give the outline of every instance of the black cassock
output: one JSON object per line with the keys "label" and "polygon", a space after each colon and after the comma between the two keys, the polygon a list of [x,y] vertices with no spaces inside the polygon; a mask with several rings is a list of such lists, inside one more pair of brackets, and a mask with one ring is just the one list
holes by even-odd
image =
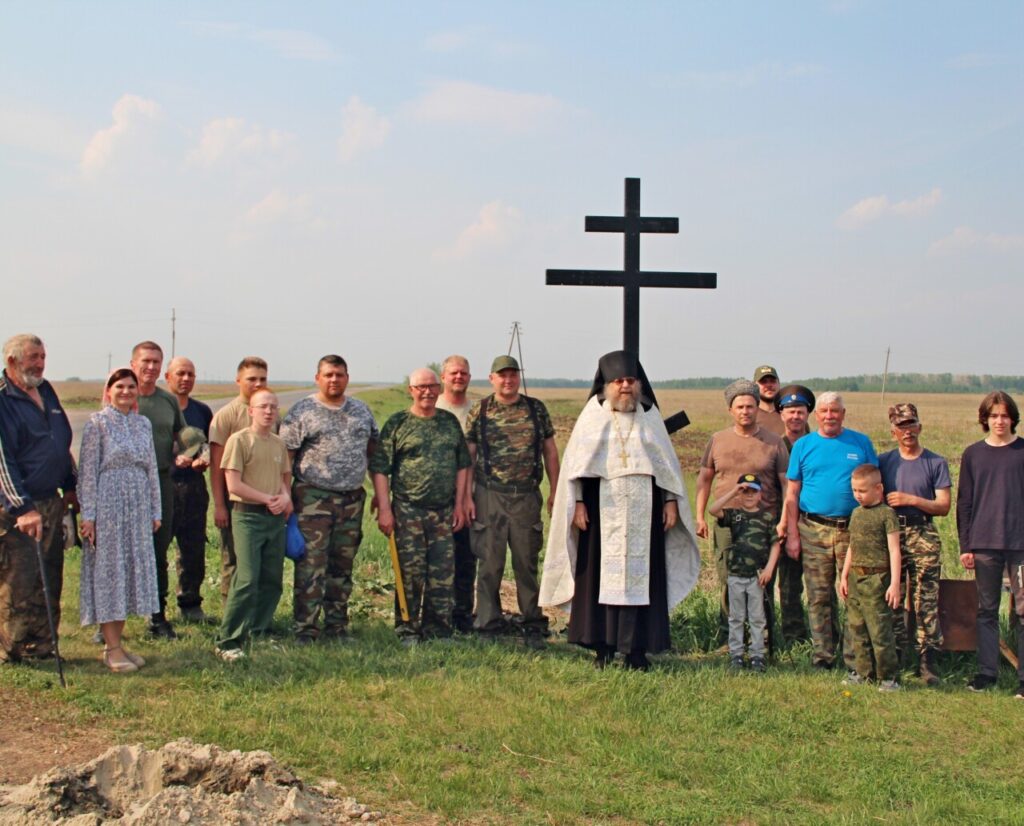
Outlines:
{"label": "black cassock", "polygon": [[599,494],[600,478],[582,478],[582,495],[589,519],[587,531],[580,532],[574,578],[575,584],[568,627],[568,641],[600,652],[611,650],[626,655],[637,652],[659,652],[670,648],[670,639],[665,556],[665,533],[663,523],[663,492],[651,478],[652,496],[650,566],[649,576],[650,604],[645,606],[624,606],[600,604],[598,600],[600,589],[600,523]]}

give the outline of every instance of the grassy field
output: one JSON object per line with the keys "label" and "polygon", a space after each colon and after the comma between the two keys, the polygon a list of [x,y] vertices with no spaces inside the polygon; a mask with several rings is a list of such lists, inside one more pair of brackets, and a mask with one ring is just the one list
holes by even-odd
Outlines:
{"label": "grassy field", "polygon": [[[390,631],[391,580],[385,542],[368,516],[356,573],[353,642],[299,649],[284,641],[256,644],[248,661],[230,666],[213,657],[213,628],[178,624],[183,639],[173,643],[144,642],[142,620],[130,620],[127,633],[152,665],[128,678],[106,673],[86,630],[76,627],[78,558],[68,557],[61,644],[69,662],[70,690],[55,689],[52,665],[0,669],[0,686],[51,698],[73,714],[87,713],[126,740],[156,745],[179,735],[240,749],[267,748],[307,779],[333,778],[350,794],[390,814],[394,822],[535,823],[741,823],[745,824],[1023,822],[1024,778],[1019,770],[1020,705],[1006,692],[1016,681],[1004,670],[998,692],[977,697],[961,689],[973,669],[973,656],[949,654],[942,663],[945,686],[930,691],[909,675],[899,696],[841,684],[841,675],[812,673],[806,647],[783,653],[765,675],[729,673],[722,655],[707,653],[717,608],[709,591],[695,591],[672,620],[676,651],[659,656],[650,674],[593,670],[589,656],[555,638],[546,652],[533,652],[512,641],[488,644],[469,639],[403,649]],[[958,396],[916,397],[925,424],[924,443],[950,458],[954,474],[962,448],[978,438],[976,400]],[[690,482],[707,437],[729,421],[719,392],[675,391],[660,394],[666,414],[685,406],[694,424],[675,439]],[[871,435],[880,451],[889,447],[887,421],[878,395],[850,395],[848,425]],[[585,396],[583,391],[537,391],[549,403],[562,445]],[[217,535],[211,526],[205,606],[219,615]],[[402,392],[391,390],[365,394],[379,420],[406,403]],[[277,626],[287,633],[291,607],[289,562]],[[960,575],[951,544],[946,576]],[[955,541],[951,519],[941,526],[948,545]]]}
{"label": "grassy field", "polygon": [[[98,407],[102,396],[103,381],[54,381],[52,383],[63,406],[67,409],[94,409]],[[203,400],[226,398],[232,398],[238,394],[238,387],[233,383],[197,383],[193,391],[194,396]],[[290,384],[285,386],[272,385],[275,390],[285,391],[307,386]],[[159,386],[167,390],[166,386],[162,381]]]}

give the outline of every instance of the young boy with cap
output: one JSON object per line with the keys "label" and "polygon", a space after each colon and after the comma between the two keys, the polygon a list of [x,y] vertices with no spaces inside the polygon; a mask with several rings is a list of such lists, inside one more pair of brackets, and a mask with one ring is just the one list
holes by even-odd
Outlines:
{"label": "young boy with cap", "polygon": [[844,681],[849,684],[862,684],[878,678],[880,692],[899,691],[897,653],[893,630],[893,610],[899,605],[901,559],[899,522],[894,510],[883,502],[883,485],[880,470],[872,464],[861,464],[851,473],[851,485],[853,494],[859,506],[852,512],[849,522],[850,541],[840,580],[840,596],[847,601],[847,626],[854,655],[854,669]]}
{"label": "young boy with cap", "polygon": [[[709,510],[720,526],[730,528],[731,542],[726,552],[728,598],[729,602],[729,645],[730,665],[734,668],[744,668],[744,623],[750,626],[749,665],[751,669],[761,672],[765,671],[765,641],[766,619],[764,608],[764,587],[770,582],[780,555],[780,542],[775,532],[776,518],[773,512],[761,507],[761,486],[756,475],[749,473],[740,476],[736,484],[710,506]],[[725,507],[738,497],[740,508]]]}

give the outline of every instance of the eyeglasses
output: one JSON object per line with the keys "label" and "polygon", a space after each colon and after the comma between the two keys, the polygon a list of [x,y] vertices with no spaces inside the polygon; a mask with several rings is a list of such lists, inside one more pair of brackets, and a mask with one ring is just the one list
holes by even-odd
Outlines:
{"label": "eyeglasses", "polygon": [[264,404],[252,405],[253,409],[267,411],[275,411],[279,410],[279,404],[266,403]]}
{"label": "eyeglasses", "polygon": [[411,389],[419,393],[436,392],[440,389],[440,384],[436,383],[430,383],[432,384],[411,385]]}

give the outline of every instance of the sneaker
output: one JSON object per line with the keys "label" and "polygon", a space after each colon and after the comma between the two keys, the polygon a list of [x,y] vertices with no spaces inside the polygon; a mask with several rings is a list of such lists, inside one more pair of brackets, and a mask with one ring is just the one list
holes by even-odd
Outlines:
{"label": "sneaker", "polygon": [[313,637],[305,635],[299,635],[294,639],[294,644],[299,647],[307,647],[313,645],[315,641]]}
{"label": "sneaker", "polygon": [[767,667],[766,660],[762,657],[753,657],[750,661],[750,669],[755,672],[760,673],[764,673]]}
{"label": "sneaker", "polygon": [[902,690],[902,687],[898,681],[894,679],[890,680],[884,680],[880,682],[878,690],[883,693],[896,692]]}
{"label": "sneaker", "polygon": [[541,633],[527,633],[525,636],[525,643],[528,648],[536,651],[546,649],[546,642]]}
{"label": "sneaker", "polygon": [[1017,690],[1013,698],[1020,700],[1024,700],[1024,681],[1020,682]]}
{"label": "sneaker", "polygon": [[868,682],[855,671],[850,671],[842,681],[842,685],[860,685]]}
{"label": "sneaker", "polygon": [[216,648],[215,650],[217,655],[223,660],[230,663],[238,661],[245,658],[247,656],[244,650],[239,648],[227,649]]}
{"label": "sneaker", "polygon": [[400,637],[400,641],[403,646],[409,648],[417,646],[421,640],[417,636],[409,635],[405,635]]}
{"label": "sneaker", "polygon": [[988,675],[980,674],[976,674],[972,680],[966,686],[969,691],[976,692],[984,691],[993,687],[997,682],[996,678]]}
{"label": "sneaker", "polygon": [[729,668],[733,670],[743,670],[746,666],[742,655],[735,655],[730,657]]}

